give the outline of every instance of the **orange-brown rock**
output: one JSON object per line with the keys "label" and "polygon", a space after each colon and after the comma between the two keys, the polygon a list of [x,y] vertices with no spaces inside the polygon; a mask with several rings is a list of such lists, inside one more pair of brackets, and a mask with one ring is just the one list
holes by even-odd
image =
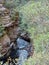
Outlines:
{"label": "orange-brown rock", "polygon": [[18,31],[17,31],[19,27],[18,28],[19,23],[18,18],[19,14],[17,12],[15,21],[11,21],[10,23],[5,26],[5,29],[10,38],[11,41],[14,41],[17,37]]}
{"label": "orange-brown rock", "polygon": [[0,49],[1,53],[1,54],[5,54],[7,51],[10,44],[10,39],[6,33],[5,35],[3,35],[0,39],[0,46],[3,48]]}
{"label": "orange-brown rock", "polygon": [[7,28],[6,29],[7,33],[9,36],[11,41],[15,41],[15,40],[17,37],[18,32],[17,29],[18,31],[18,26],[16,25],[12,25],[14,26],[11,26]]}

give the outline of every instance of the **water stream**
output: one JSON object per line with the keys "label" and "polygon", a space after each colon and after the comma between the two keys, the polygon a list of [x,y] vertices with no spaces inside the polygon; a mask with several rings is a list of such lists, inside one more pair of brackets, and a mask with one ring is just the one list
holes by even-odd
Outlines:
{"label": "water stream", "polygon": [[24,63],[27,59],[28,55],[29,55],[27,50],[23,49],[26,47],[28,46],[26,45],[30,44],[26,41],[20,38],[18,38],[17,41],[17,47],[19,48],[18,53],[19,56],[18,65],[23,65]]}

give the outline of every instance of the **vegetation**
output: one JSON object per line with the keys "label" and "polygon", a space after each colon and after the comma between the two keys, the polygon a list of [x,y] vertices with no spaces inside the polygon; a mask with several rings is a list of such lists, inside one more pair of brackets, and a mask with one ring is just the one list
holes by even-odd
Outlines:
{"label": "vegetation", "polygon": [[[48,59],[49,59],[49,53],[48,50],[49,50],[48,47],[49,47],[49,42],[48,41],[49,41],[49,29],[48,28],[49,28],[48,21],[49,21],[49,9],[48,8],[49,8],[49,6],[47,1],[46,2],[44,1],[43,3],[42,1],[38,1],[36,2],[36,1],[30,1],[30,2],[28,2],[27,4],[21,7],[20,11],[23,15],[20,26],[21,26],[21,30],[22,28],[25,28],[25,31],[27,29],[27,31],[31,33],[31,37],[34,40],[34,47],[35,47],[34,54],[33,58],[29,59],[29,60],[26,65],[48,65],[49,64]],[[25,28],[27,24],[27,28]],[[44,6],[43,5],[44,5]],[[23,26],[24,26],[24,27]],[[30,62],[29,62],[30,61]]]}
{"label": "vegetation", "polygon": [[[32,40],[33,38],[34,44],[34,49],[35,47],[34,52],[34,54],[32,58],[29,58],[25,64],[26,65],[49,65],[49,1],[47,0],[11,0],[13,1],[9,0],[6,0],[5,5],[5,6],[11,10],[11,13],[10,14],[12,18],[15,18],[15,14],[18,10],[19,14],[19,22],[20,20],[19,26],[21,29],[22,30],[28,31],[30,33]],[[0,27],[0,31],[3,31],[1,29]]]}

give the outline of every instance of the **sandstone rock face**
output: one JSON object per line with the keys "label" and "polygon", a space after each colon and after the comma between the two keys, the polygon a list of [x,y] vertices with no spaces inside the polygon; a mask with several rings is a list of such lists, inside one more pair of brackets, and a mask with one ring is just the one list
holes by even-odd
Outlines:
{"label": "sandstone rock face", "polygon": [[1,17],[1,20],[0,25],[1,23],[3,27],[4,26],[10,23],[10,17],[8,16],[3,16],[5,17]]}
{"label": "sandstone rock face", "polygon": [[0,50],[2,54],[5,54],[7,51],[9,46],[7,45],[10,45],[10,39],[6,33],[5,35],[2,35],[4,36],[0,38],[0,45],[2,48]]}
{"label": "sandstone rock face", "polygon": [[[10,11],[6,8],[4,7],[2,3],[0,5],[0,18],[1,16],[0,20],[0,24],[2,24],[2,26],[7,30],[4,30],[8,32],[7,33],[12,41],[17,37],[17,30],[18,26],[17,28],[18,22],[18,17],[16,15],[16,19],[14,23],[14,21],[11,21],[11,19],[9,15]],[[18,13],[15,14],[20,15]],[[0,0],[1,3],[2,0]]]}
{"label": "sandstone rock face", "polygon": [[[10,11],[6,8],[3,6],[3,4],[4,0],[0,0],[0,25],[1,23],[4,28],[5,28],[5,32],[7,32],[7,33],[2,35],[4,36],[0,38],[0,46],[3,48],[1,50],[3,51],[0,53],[3,53],[1,54],[6,53],[7,49],[8,49],[7,44],[10,44],[11,41],[14,41],[17,36],[18,32],[17,31],[18,27],[17,24],[18,26],[18,21],[16,20],[16,22],[12,21],[11,20],[10,16],[9,15]],[[16,17],[17,20],[18,17]]]}
{"label": "sandstone rock face", "polygon": [[6,27],[4,26],[10,23],[10,21],[9,10],[7,8],[3,7],[3,4],[0,4],[0,24],[2,24],[2,26]]}
{"label": "sandstone rock face", "polygon": [[10,40],[7,34],[4,34],[6,35],[2,35],[4,36],[0,38],[0,44],[1,42],[4,46],[6,43],[10,43]]}
{"label": "sandstone rock face", "polygon": [[16,37],[17,39],[18,31],[17,32],[18,28],[17,26],[14,26],[6,28],[7,33],[9,36],[11,41],[15,41]]}

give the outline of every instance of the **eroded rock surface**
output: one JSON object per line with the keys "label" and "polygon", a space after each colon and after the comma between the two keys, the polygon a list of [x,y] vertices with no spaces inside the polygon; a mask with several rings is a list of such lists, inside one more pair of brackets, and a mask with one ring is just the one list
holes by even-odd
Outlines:
{"label": "eroded rock surface", "polygon": [[4,34],[0,39],[0,46],[3,48],[0,49],[1,53],[1,54],[5,54],[6,53],[8,49],[8,45],[10,45],[10,39],[7,34]]}
{"label": "eroded rock surface", "polygon": [[6,8],[4,7],[2,1],[4,0],[0,0],[0,25],[3,25],[1,26],[5,28],[4,32],[5,30],[5,34],[2,35],[0,39],[0,50],[2,55],[3,53],[3,55],[7,52],[8,48],[7,44],[8,46],[12,40],[13,42],[17,36],[18,31],[17,33],[18,25],[18,17],[17,15],[16,18],[17,20],[13,21],[11,19],[9,15],[10,11]]}
{"label": "eroded rock surface", "polygon": [[7,33],[9,36],[11,40],[11,41],[15,41],[15,39],[16,39],[19,32],[18,31],[19,27],[18,27],[14,25],[15,26],[13,26],[6,28]]}

